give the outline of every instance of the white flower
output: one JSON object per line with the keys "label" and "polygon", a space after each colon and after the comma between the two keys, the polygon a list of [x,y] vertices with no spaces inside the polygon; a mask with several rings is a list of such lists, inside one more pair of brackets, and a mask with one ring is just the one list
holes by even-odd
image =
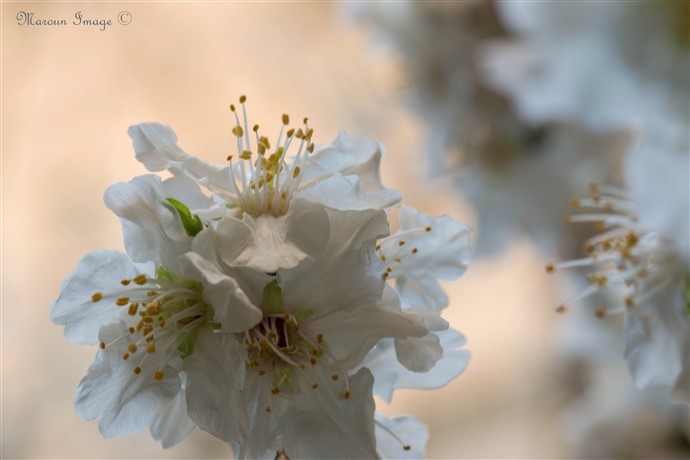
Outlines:
{"label": "white flower", "polygon": [[429,436],[426,426],[413,417],[407,416],[391,419],[379,414],[375,414],[376,430],[377,452],[381,458],[388,459],[420,459],[425,458],[425,446]]}
{"label": "white flower", "polygon": [[160,183],[148,176],[114,186],[106,192],[106,202],[123,220],[127,248],[133,252],[139,264],[135,264],[127,255],[114,251],[97,251],[86,256],[62,286],[61,294],[51,309],[51,320],[65,326],[65,336],[73,342],[83,344],[101,343],[94,364],[80,384],[75,397],[75,409],[85,419],[98,419],[100,432],[108,438],[132,433],[148,426],[166,443],[175,441],[177,434],[168,433],[161,420],[181,390],[180,361],[195,352],[212,354],[217,351],[195,347],[196,339],[201,330],[217,329],[229,332],[243,331],[261,320],[261,312],[243,293],[235,281],[222,273],[212,264],[189,250],[193,243],[176,211],[164,207]]}
{"label": "white flower", "polygon": [[187,400],[190,416],[200,427],[233,444],[239,458],[261,458],[282,448],[290,458],[375,457],[372,389],[373,379],[367,368],[354,372],[371,348],[383,338],[421,337],[428,333],[421,320],[402,312],[396,292],[384,283],[380,275],[380,263],[374,254],[376,240],[387,233],[386,213],[377,210],[343,211],[328,209],[331,233],[327,247],[317,258],[304,260],[293,269],[278,269],[273,281],[244,288],[250,297],[261,296],[262,321],[242,333],[230,334],[207,334],[198,340],[218,342],[225,352],[214,360],[197,354],[185,361],[185,369],[189,369],[189,388]]}
{"label": "white flower", "polygon": [[[237,142],[237,154],[227,156],[228,165],[208,163],[188,154],[177,146],[177,138],[170,128],[156,124],[144,124],[131,127],[129,133],[133,140],[137,158],[151,171],[169,170],[175,175],[187,177],[206,187],[226,201],[227,211],[217,226],[221,239],[221,257],[230,266],[245,266],[271,274],[279,268],[293,268],[304,258],[316,256],[325,247],[329,223],[323,208],[333,206],[339,209],[382,209],[400,201],[399,193],[383,189],[377,172],[382,150],[378,145],[361,136],[349,137],[341,133],[333,144],[316,148],[312,141],[313,131],[306,118],[299,129],[289,128],[290,116],[282,115],[283,124],[273,146],[268,138],[259,134],[259,125],[254,125],[250,133],[245,105],[246,97],[240,99],[242,114],[241,120],[235,105],[230,105],[237,124],[232,130]],[[295,154],[289,154],[296,143]],[[349,175],[342,179],[336,173]],[[318,183],[325,179],[328,185]]]}
{"label": "white flower", "polygon": [[568,219],[572,222],[596,222],[603,232],[587,240],[586,248],[590,255],[582,259],[547,265],[548,272],[575,266],[591,267],[592,271],[588,276],[591,285],[560,307],[558,311],[565,311],[568,304],[589,296],[601,289],[611,286],[618,287],[626,293],[619,306],[597,308],[597,316],[602,317],[625,312],[626,326],[626,359],[636,383],[641,388],[655,384],[670,388],[674,398],[688,402],[690,355],[687,285],[690,278],[688,244],[688,188],[690,168],[686,154],[666,151],[657,147],[646,146],[630,154],[626,174],[630,191],[594,184],[592,197],[574,201],[575,206],[595,209],[593,213],[573,215]]}
{"label": "white flower", "polygon": [[687,134],[688,114],[687,100],[690,95],[688,88],[690,57],[688,46],[688,5],[683,2],[550,2],[502,1],[497,3],[503,20],[518,37],[497,42],[486,48],[486,64],[489,79],[494,86],[509,93],[523,117],[534,123],[569,120],[576,120],[595,130],[641,129],[647,138],[654,138],[656,142],[677,141]]}

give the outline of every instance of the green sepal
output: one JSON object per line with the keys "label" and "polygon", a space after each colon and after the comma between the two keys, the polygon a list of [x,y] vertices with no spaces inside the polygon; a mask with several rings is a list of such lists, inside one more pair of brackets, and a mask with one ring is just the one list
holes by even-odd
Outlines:
{"label": "green sepal", "polygon": [[261,308],[264,313],[281,313],[283,310],[284,302],[282,293],[282,289],[275,279],[264,286],[261,303]]}
{"label": "green sepal", "polygon": [[158,266],[156,273],[156,278],[170,281],[174,281],[174,276],[162,266]]}
{"label": "green sepal", "polygon": [[295,318],[300,322],[306,319],[315,313],[313,309],[305,309],[294,313]]}
{"label": "green sepal", "polygon": [[190,332],[178,346],[178,350],[182,359],[185,359],[192,355],[194,350],[195,344],[198,338],[199,332],[201,328],[197,327]]}
{"label": "green sepal", "polygon": [[186,233],[191,237],[197,235],[203,228],[201,220],[198,215],[192,215],[188,207],[174,198],[168,197],[166,199],[175,209],[179,215]]}

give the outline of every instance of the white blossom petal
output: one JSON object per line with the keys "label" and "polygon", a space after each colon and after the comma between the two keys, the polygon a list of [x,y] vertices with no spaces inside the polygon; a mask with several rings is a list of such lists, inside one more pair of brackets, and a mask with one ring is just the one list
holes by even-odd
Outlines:
{"label": "white blossom petal", "polygon": [[291,403],[284,416],[283,437],[284,450],[290,459],[354,459],[377,458],[374,428],[374,403],[371,391],[373,380],[371,373],[366,369],[360,369],[355,375],[349,378],[350,398],[343,397],[345,389],[344,381],[337,385],[330,381],[330,376],[317,372],[318,390],[312,390],[310,386],[305,386],[300,393]]}
{"label": "white blossom petal", "polygon": [[163,448],[169,448],[181,442],[197,425],[187,416],[187,410],[184,379],[183,380],[181,389],[172,401],[168,402],[158,414],[154,418],[149,428],[151,434],[154,439],[160,442]]}
{"label": "white blossom petal", "polygon": [[399,192],[387,189],[371,192],[360,189],[360,177],[352,175],[343,177],[340,173],[334,175],[298,192],[295,196],[304,197],[319,202],[328,207],[344,211],[349,210],[384,209],[393,206],[403,198]]}
{"label": "white blossom petal", "polygon": [[83,418],[87,420],[97,419],[100,432],[106,438],[120,437],[134,433],[150,425],[154,418],[180,391],[180,379],[177,371],[169,367],[163,368],[164,378],[159,381],[154,379],[153,372],[162,363],[160,354],[147,355],[147,359],[140,363],[142,373],[136,374],[132,371],[138,362],[133,355],[129,360],[122,360],[123,353],[127,351],[127,340],[120,340],[110,346],[118,337],[130,335],[125,322],[121,322],[102,326],[98,339],[107,344],[105,349],[99,350],[94,361],[87,374],[80,383],[74,398],[75,411]]}
{"label": "white blossom petal", "polygon": [[[120,296],[111,292],[120,287],[119,280],[134,278],[139,272],[127,255],[116,251],[100,250],[88,254],[81,260],[72,274],[63,282],[59,298],[53,303],[50,313],[51,320],[57,324],[65,326],[64,334],[69,341],[79,344],[97,344],[100,326],[116,322],[127,313],[115,305],[115,299]],[[94,303],[92,295],[100,293],[103,297]]]}
{"label": "white blossom petal", "polygon": [[[425,447],[429,437],[429,432],[425,425],[415,418],[410,416],[398,417],[394,419],[390,419],[380,414],[375,414],[376,426],[376,430],[377,452],[381,458],[388,459],[412,460],[425,458]],[[406,445],[410,449],[405,449]]]}

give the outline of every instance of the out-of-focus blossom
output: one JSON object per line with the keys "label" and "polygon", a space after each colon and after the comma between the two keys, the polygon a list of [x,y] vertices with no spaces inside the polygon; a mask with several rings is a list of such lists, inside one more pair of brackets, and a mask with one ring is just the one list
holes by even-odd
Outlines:
{"label": "out-of-focus blossom", "polygon": [[568,122],[526,121],[515,110],[509,97],[491,87],[484,73],[483,55],[486,44],[499,39],[509,39],[510,33],[497,13],[494,2],[472,1],[447,4],[421,3],[365,4],[354,8],[359,18],[373,24],[377,34],[403,57],[403,64],[408,76],[410,105],[427,126],[428,136],[422,154],[429,155],[432,174],[449,174],[463,196],[472,203],[478,218],[477,242],[473,255],[482,256],[498,252],[518,236],[526,235],[547,253],[573,253],[580,239],[550,217],[591,180],[612,180],[625,140],[621,133],[592,133]]}
{"label": "out-of-focus blossom", "polygon": [[589,267],[588,286],[560,307],[558,311],[566,311],[567,305],[610,287],[622,289],[625,294],[617,305],[597,308],[596,315],[602,318],[617,314],[625,314],[626,359],[637,385],[642,388],[652,385],[659,385],[670,389],[674,398],[687,403],[690,384],[690,335],[688,285],[690,278],[689,261],[689,202],[690,166],[687,155],[646,146],[631,153],[626,167],[627,190],[593,184],[591,197],[574,201],[575,207],[592,209],[590,213],[575,214],[568,219],[573,223],[595,222],[601,232],[588,240],[585,247],[589,254],[586,258],[546,265],[549,272],[571,267]]}

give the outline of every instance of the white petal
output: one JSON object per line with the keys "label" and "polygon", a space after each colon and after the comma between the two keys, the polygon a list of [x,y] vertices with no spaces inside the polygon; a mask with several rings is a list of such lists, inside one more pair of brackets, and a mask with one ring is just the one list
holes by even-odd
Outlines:
{"label": "white petal", "polygon": [[386,294],[382,300],[374,304],[361,306],[349,311],[336,311],[309,322],[309,328],[321,332],[331,354],[343,368],[350,369],[358,365],[373,346],[381,339],[387,337],[401,338],[422,337],[428,332],[420,318],[402,312],[397,297],[392,289],[387,287]]}
{"label": "white petal", "polygon": [[221,323],[223,332],[239,333],[249,329],[262,319],[262,311],[250,301],[235,280],[220,272],[218,268],[210,262],[195,253],[188,253],[180,259],[182,273],[187,277],[201,282],[204,286],[203,297],[213,308],[215,313],[215,319]]}
{"label": "white petal", "polygon": [[449,328],[448,330],[437,333],[444,351],[442,359],[429,371],[425,373],[412,372],[399,363],[396,356],[393,340],[387,339],[383,340],[371,351],[362,364],[371,370],[375,377],[374,392],[385,400],[390,402],[394,390],[400,388],[417,388],[430,389],[443,387],[465,370],[469,361],[470,351],[461,348],[465,343],[465,338],[455,330]]}
{"label": "white petal", "polygon": [[345,175],[354,174],[358,175],[363,179],[362,187],[366,190],[379,190],[383,188],[379,178],[379,163],[381,155],[381,146],[365,136],[359,135],[348,136],[345,132],[341,131],[332,144],[318,146],[313,154],[309,156],[302,171],[302,182],[305,186],[338,173]]}
{"label": "white petal", "polygon": [[401,231],[381,241],[380,250],[391,270],[389,279],[397,279],[397,284],[403,301],[406,305],[423,307],[436,312],[447,306],[447,297],[436,279],[454,280],[463,274],[467,266],[469,255],[469,243],[470,231],[468,227],[447,216],[431,217],[404,206],[401,212]]}
{"label": "white petal", "polygon": [[[376,426],[376,431],[377,451],[380,457],[386,459],[421,459],[425,458],[425,447],[428,440],[429,434],[427,427],[417,419],[410,416],[398,417],[394,419],[390,419],[380,414],[375,414]],[[409,446],[410,450],[405,450],[404,446]],[[395,436],[391,435],[391,431]]]}
{"label": "white petal", "polygon": [[132,260],[136,262],[146,262],[153,261],[169,269],[176,266],[176,259],[190,248],[191,239],[186,233],[179,217],[175,212],[163,204],[165,197],[161,196],[162,188],[159,177],[151,175],[137,177],[128,183],[119,183],[108,188],[104,198],[106,205],[122,219],[125,247]]}
{"label": "white petal", "polygon": [[181,442],[196,426],[187,414],[187,409],[184,382],[182,387],[175,398],[166,404],[163,408],[154,418],[149,428],[151,434],[154,439],[160,442],[163,448],[169,448]]}
{"label": "white petal", "polygon": [[[122,289],[121,280],[134,278],[139,272],[127,255],[116,251],[102,250],[88,254],[81,260],[72,274],[63,282],[59,298],[53,303],[50,313],[51,319],[54,323],[65,326],[64,334],[69,341],[79,344],[93,344],[98,343],[98,334],[101,326],[119,321],[127,312],[115,305],[115,299],[121,295],[109,294]],[[92,301],[91,296],[97,292],[103,293],[103,298],[97,302]]]}
{"label": "white petal", "polygon": [[245,364],[238,344],[233,338],[214,333],[208,329],[199,334],[193,355],[183,361],[183,369],[187,376],[186,399],[189,417],[202,429],[227,442],[236,441],[246,438],[248,422],[246,410],[240,390],[244,375]]}
{"label": "white petal", "polygon": [[374,403],[371,391],[373,378],[367,369],[361,369],[357,374],[349,378],[351,396],[347,400],[344,396],[345,388],[344,381],[333,382],[328,375],[317,374],[318,389],[314,390],[306,384],[299,395],[291,401],[283,420],[283,437],[284,449],[288,457],[292,459],[354,459],[377,458],[374,431]]}
{"label": "white petal", "polygon": [[399,362],[409,370],[416,372],[427,372],[434,367],[437,362],[442,358],[443,352],[438,336],[433,333],[428,333],[426,336],[419,338],[395,339],[395,343],[396,355]]}
{"label": "white petal", "polygon": [[330,235],[327,247],[316,259],[305,260],[293,269],[280,271],[286,304],[321,312],[333,310],[349,310],[358,305],[377,302],[381,298],[384,283],[380,275],[382,264],[374,252],[376,240],[389,231],[385,212],[372,210],[343,212],[329,209]]}
{"label": "white petal", "polygon": [[400,201],[402,197],[399,192],[387,189],[373,192],[368,192],[360,189],[360,177],[351,175],[344,177],[338,173],[298,192],[295,196],[301,196],[321,203],[328,207],[340,210],[347,210],[384,209],[394,205]]}
{"label": "white petal", "polygon": [[626,360],[638,388],[644,388],[651,385],[659,385],[673,390],[675,398],[688,402],[689,381],[688,377],[690,346],[690,327],[685,299],[682,290],[682,286],[679,282],[676,289],[667,289],[652,298],[648,307],[636,306],[634,311],[626,315],[625,339],[626,343]]}
{"label": "white petal", "polygon": [[[153,377],[153,372],[161,364],[162,354],[157,352],[146,356],[147,359],[140,363],[142,373],[138,375],[133,372],[134,367],[138,364],[137,355],[133,355],[126,361],[121,358],[127,350],[127,340],[121,340],[115,344],[107,346],[105,350],[99,350],[95,359],[86,376],[80,383],[74,398],[75,411],[86,420],[97,419],[100,432],[106,438],[120,437],[136,432],[148,426],[169,401],[175,397],[180,389],[180,379],[176,370],[165,366],[163,380],[157,382]],[[130,334],[124,321],[102,327],[98,338],[108,344],[121,336]]]}

